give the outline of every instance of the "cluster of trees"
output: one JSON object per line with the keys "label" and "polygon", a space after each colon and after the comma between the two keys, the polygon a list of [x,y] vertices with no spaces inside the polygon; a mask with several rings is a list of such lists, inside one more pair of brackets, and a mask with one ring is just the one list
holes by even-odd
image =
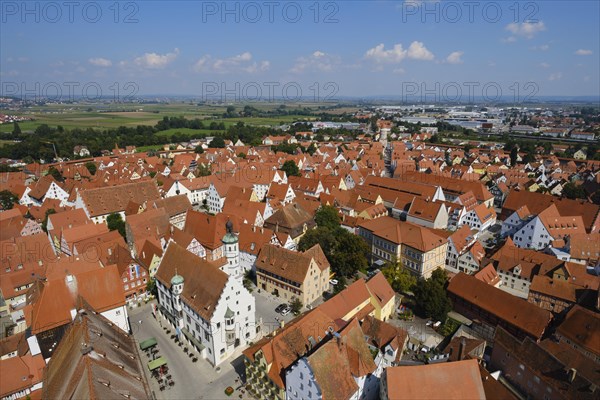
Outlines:
{"label": "cluster of trees", "polygon": [[18,197],[13,193],[8,190],[3,190],[1,191],[0,192],[0,208],[3,210],[7,210],[12,209],[14,204],[18,201]]}
{"label": "cluster of trees", "polygon": [[288,177],[291,176],[300,176],[299,168],[298,167],[294,160],[286,160],[280,169],[281,170],[285,172]]}
{"label": "cluster of trees", "polygon": [[582,186],[579,186],[574,183],[570,182],[563,186],[562,195],[570,199],[584,199],[588,198],[586,192]]}
{"label": "cluster of trees", "polygon": [[203,129],[216,130],[225,130],[225,125],[223,122],[219,122],[213,121],[209,123],[206,123],[202,120],[197,118],[195,119],[187,119],[183,116],[177,117],[170,117],[166,116],[154,126],[157,131],[163,131],[171,129],[177,129],[186,128],[199,130]]}
{"label": "cluster of trees", "polygon": [[324,206],[319,209],[315,215],[315,220],[317,224],[317,228],[307,231],[300,241],[298,246],[301,251],[305,251],[316,244],[320,245],[331,266],[331,271],[336,274],[338,281],[346,277],[350,277],[360,270],[366,270],[368,263],[367,258],[369,253],[369,249],[366,243],[358,236],[351,233],[342,227],[340,218],[336,208],[329,206]]}
{"label": "cluster of trees", "polygon": [[448,279],[445,269],[440,268],[433,271],[430,279],[420,279],[414,286],[413,292],[418,312],[428,318],[432,318],[439,321],[445,321],[448,313],[452,310],[452,305],[450,300],[447,295],[445,287]]}
{"label": "cluster of trees", "polygon": [[384,265],[381,270],[393,289],[397,292],[406,293],[412,292],[412,291],[417,283],[417,278],[413,275],[398,262],[389,262]]}
{"label": "cluster of trees", "polygon": [[125,222],[119,213],[111,213],[107,218],[106,222],[109,229],[111,231],[117,230],[122,237],[126,239],[126,231]]}

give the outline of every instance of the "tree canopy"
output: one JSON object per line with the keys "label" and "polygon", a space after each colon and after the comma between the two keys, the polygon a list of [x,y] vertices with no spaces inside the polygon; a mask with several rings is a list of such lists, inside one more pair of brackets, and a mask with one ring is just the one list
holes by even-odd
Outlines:
{"label": "tree canopy", "polygon": [[446,293],[445,286],[447,279],[446,271],[440,268],[434,271],[429,279],[422,279],[417,282],[413,291],[415,296],[417,307],[426,317],[441,321],[445,321],[448,312],[452,310],[452,304]]}
{"label": "tree canopy", "polygon": [[319,227],[326,227],[332,229],[339,227],[341,223],[341,220],[337,209],[329,205],[325,205],[318,210],[315,215],[315,221]]}
{"label": "tree canopy", "polygon": [[210,142],[208,146],[210,148],[225,148],[225,142],[222,136],[215,136]]}
{"label": "tree canopy", "polygon": [[320,245],[331,266],[331,271],[339,277],[348,277],[352,276],[359,270],[363,270],[367,268],[368,264],[367,258],[369,253],[369,248],[365,242],[358,236],[351,233],[340,226],[339,221],[336,226],[331,219],[325,218],[325,215],[329,215],[331,211],[324,211],[322,221],[326,221],[327,226],[319,226],[315,229],[307,231],[299,243],[299,250],[304,251],[310,248],[316,244]]}
{"label": "tree canopy", "polygon": [[0,207],[4,210],[8,210],[13,208],[14,203],[18,202],[18,197],[13,193],[8,190],[2,190],[4,191],[0,191]]}
{"label": "tree canopy", "polygon": [[112,231],[116,230],[120,233],[123,238],[126,238],[126,236],[125,221],[124,221],[119,213],[111,213],[107,218],[107,220],[106,220],[108,228]]}
{"label": "tree canopy", "polygon": [[382,269],[382,272],[394,290],[394,291],[399,292],[405,293],[409,292],[413,290],[417,282],[417,278],[413,275],[405,268],[399,263],[386,263]]}
{"label": "tree canopy", "polygon": [[86,169],[87,168],[91,175],[95,175],[96,171],[97,171],[97,167],[95,163],[93,162],[87,162],[85,165]]}
{"label": "tree canopy", "polygon": [[300,174],[299,169],[294,160],[286,160],[280,169],[281,170],[285,172],[287,176],[300,176]]}
{"label": "tree canopy", "polygon": [[562,194],[566,197],[570,199],[585,199],[586,197],[586,193],[583,187],[582,186],[578,186],[575,184],[571,182],[569,182],[563,186]]}

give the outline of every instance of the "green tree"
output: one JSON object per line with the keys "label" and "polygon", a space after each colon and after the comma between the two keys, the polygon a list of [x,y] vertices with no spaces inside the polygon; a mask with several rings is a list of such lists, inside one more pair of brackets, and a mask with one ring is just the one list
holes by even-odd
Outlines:
{"label": "green tree", "polygon": [[570,199],[585,199],[586,197],[586,193],[582,186],[577,186],[577,185],[571,182],[569,182],[563,186],[562,194],[566,197]]}
{"label": "green tree", "polygon": [[336,294],[337,294],[343,290],[347,287],[347,281],[345,277],[343,276],[339,276],[338,278],[337,276],[338,283],[334,286],[333,293]]}
{"label": "green tree", "polygon": [[516,165],[518,157],[518,148],[515,146],[513,146],[510,152],[510,157],[511,167],[513,167]]}
{"label": "green tree", "polygon": [[60,171],[54,167],[50,167],[47,174],[52,176],[56,181],[61,182],[64,180],[64,179]]}
{"label": "green tree", "polygon": [[18,203],[18,197],[13,193],[8,190],[3,190],[1,191],[0,192],[0,207],[4,210],[8,210],[13,208],[14,203]]}
{"label": "green tree", "polygon": [[42,230],[45,232],[47,232],[47,227],[48,219],[49,215],[55,214],[56,213],[55,209],[51,208],[47,210],[46,210],[44,219],[42,222]]}
{"label": "green tree", "polygon": [[331,270],[338,277],[351,277],[359,270],[363,270],[367,268],[368,264],[367,257],[369,253],[369,249],[366,243],[360,237],[349,232],[340,226],[334,229],[326,227],[317,227],[316,229],[310,230],[302,237],[299,243],[299,250],[304,251],[312,247],[316,244],[320,245],[331,266]]}
{"label": "green tree", "polygon": [[209,176],[211,175],[211,170],[210,166],[202,164],[197,165],[196,174],[198,177]]}
{"label": "green tree", "polygon": [[341,223],[341,220],[337,209],[328,205],[326,205],[319,208],[315,215],[315,221],[319,227],[326,227],[332,229],[339,227]]}
{"label": "green tree", "polygon": [[225,142],[222,136],[215,136],[211,141],[208,146],[210,148],[225,148]]}
{"label": "green tree", "polygon": [[287,176],[300,176],[300,174],[299,169],[294,160],[286,160],[280,170],[281,170],[285,172]]}
{"label": "green tree", "polygon": [[294,296],[291,300],[290,303],[291,310],[294,315],[298,315],[302,309],[303,305],[301,300],[297,297]]}
{"label": "green tree", "polygon": [[452,305],[444,287],[447,280],[445,270],[439,269],[434,271],[429,279],[422,279],[417,282],[414,289],[414,293],[417,307],[425,316],[443,322],[445,321],[448,312],[452,310]]}
{"label": "green tree", "polygon": [[156,298],[158,297],[158,292],[156,282],[154,277],[152,278],[150,278],[147,282],[146,291],[151,294]]}
{"label": "green tree", "polygon": [[91,175],[95,175],[97,170],[97,167],[95,163],[93,162],[87,162],[85,165],[86,169],[87,168]]}
{"label": "green tree", "polygon": [[120,233],[123,238],[126,238],[126,236],[125,221],[124,221],[119,213],[111,213],[107,218],[106,220],[108,228],[112,231],[116,230]]}
{"label": "green tree", "polygon": [[194,152],[197,154],[202,154],[204,153],[204,149],[203,149],[202,145],[198,145],[197,147],[196,145]]}
{"label": "green tree", "polygon": [[404,293],[411,292],[414,288],[417,282],[417,278],[413,275],[405,268],[399,263],[386,263],[382,269],[382,272],[394,290],[395,291]]}
{"label": "green tree", "polygon": [[15,121],[13,124],[13,132],[12,130],[13,135],[20,135],[22,133],[21,130],[20,126],[19,126],[18,122]]}
{"label": "green tree", "polygon": [[246,159],[247,155],[245,154],[247,153],[241,152],[237,154],[237,157],[244,159]]}

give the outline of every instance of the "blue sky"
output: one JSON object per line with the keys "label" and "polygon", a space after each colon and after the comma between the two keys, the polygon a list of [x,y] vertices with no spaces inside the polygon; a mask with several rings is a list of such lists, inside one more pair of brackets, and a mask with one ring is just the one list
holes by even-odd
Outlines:
{"label": "blue sky", "polygon": [[0,77],[4,89],[14,90],[14,84],[31,87],[57,84],[67,91],[70,84],[77,95],[83,86],[93,84],[107,94],[115,91],[114,83],[125,93],[127,82],[135,82],[137,94],[167,94],[200,95],[216,84],[219,91],[247,89],[249,98],[259,86],[265,99],[271,91],[278,98],[286,84],[302,91],[303,96],[335,94],[353,96],[400,95],[410,90],[426,100],[483,94],[484,88],[490,98],[498,92],[521,99],[529,94],[575,96],[600,95],[600,1],[485,2],[414,0],[410,1],[389,1],[206,2],[196,1],[82,2],[71,10],[61,2],[1,2]]}

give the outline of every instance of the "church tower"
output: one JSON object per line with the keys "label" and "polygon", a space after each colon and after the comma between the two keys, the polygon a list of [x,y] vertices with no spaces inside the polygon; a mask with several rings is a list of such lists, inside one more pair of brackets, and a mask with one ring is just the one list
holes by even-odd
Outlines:
{"label": "church tower", "polygon": [[227,264],[226,271],[230,276],[238,277],[242,278],[243,274],[241,270],[238,237],[233,232],[233,224],[229,219],[226,224],[226,228],[227,232],[223,238],[222,241],[224,248],[224,253],[227,260]]}

